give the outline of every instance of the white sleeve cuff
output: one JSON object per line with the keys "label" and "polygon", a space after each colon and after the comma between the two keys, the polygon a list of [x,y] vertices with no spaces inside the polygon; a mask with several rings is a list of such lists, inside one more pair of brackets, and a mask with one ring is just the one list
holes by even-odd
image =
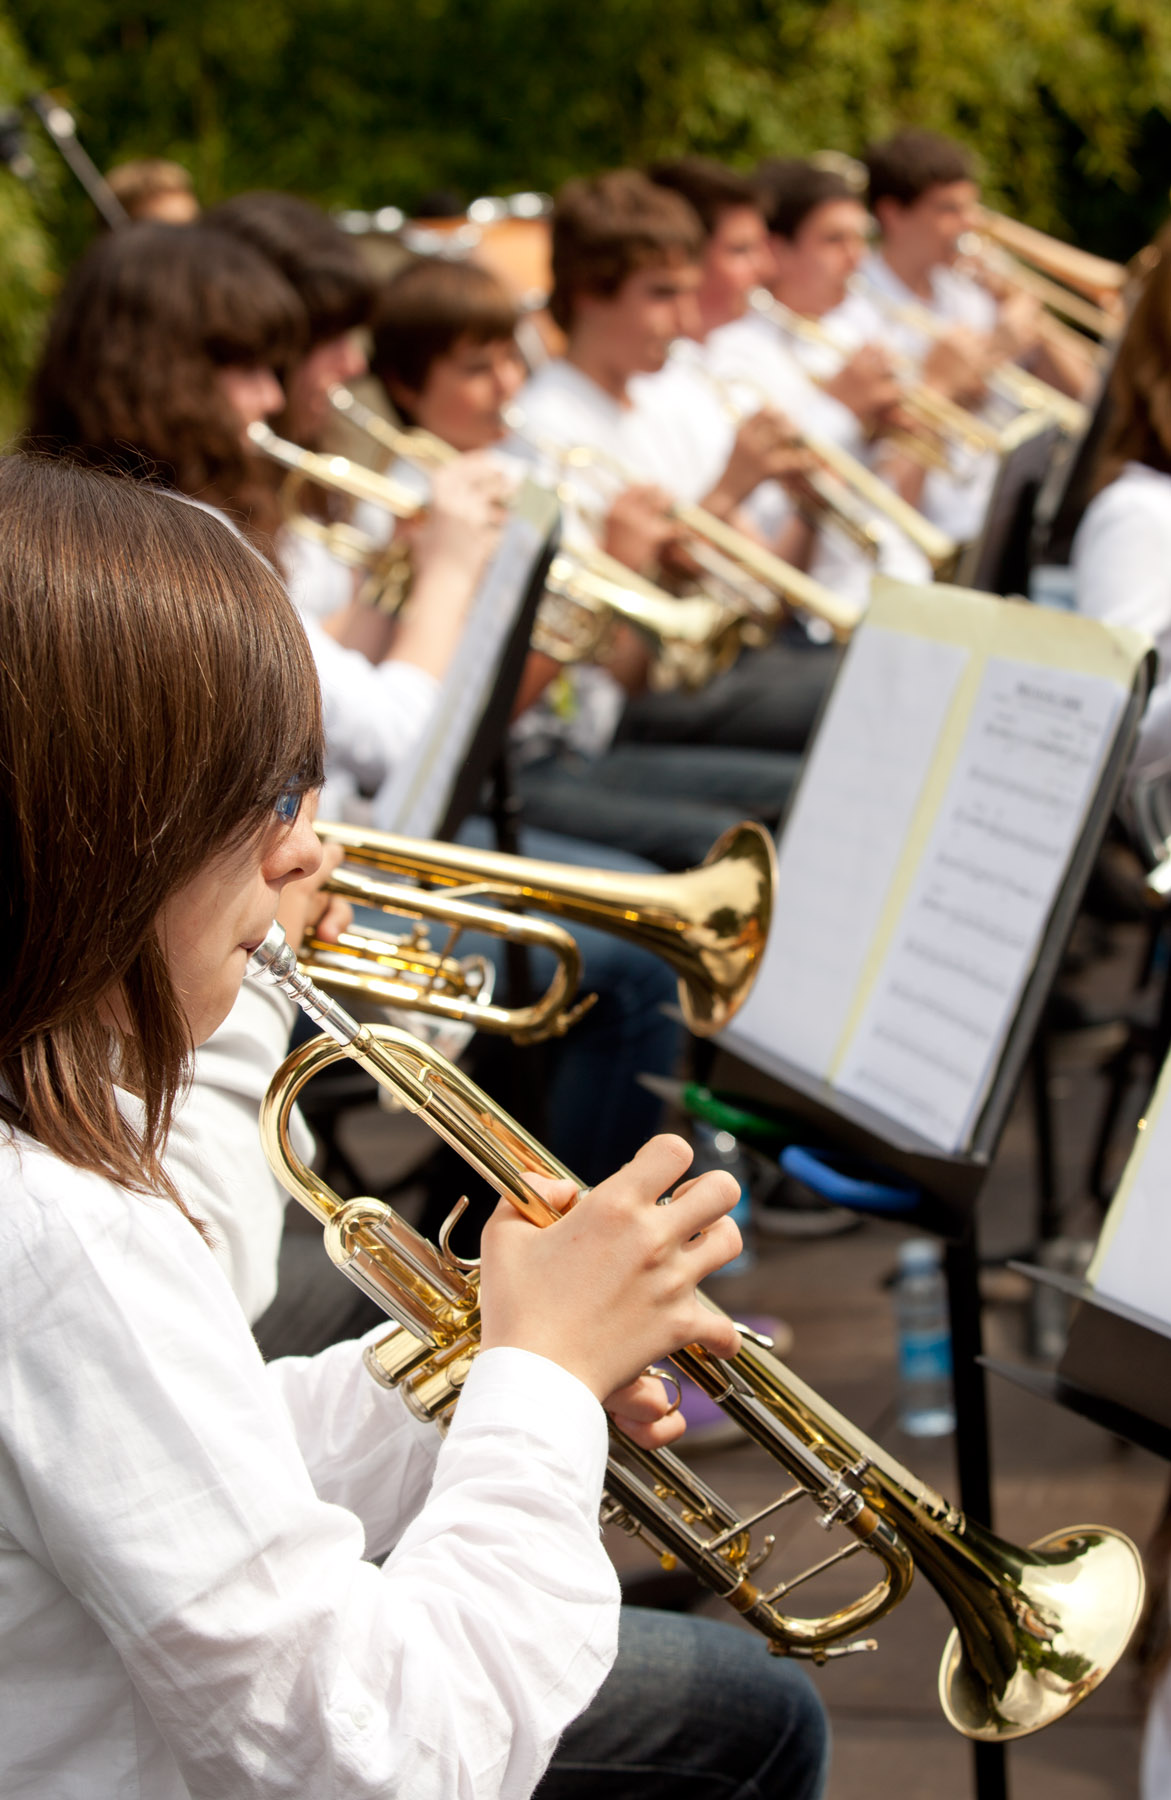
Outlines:
{"label": "white sleeve cuff", "polygon": [[607,1418],[601,1405],[581,1381],[550,1360],[527,1350],[505,1347],[480,1352],[463,1387],[448,1436],[449,1443],[475,1430],[522,1432],[550,1449],[582,1481],[591,1509],[600,1503],[608,1450]]}

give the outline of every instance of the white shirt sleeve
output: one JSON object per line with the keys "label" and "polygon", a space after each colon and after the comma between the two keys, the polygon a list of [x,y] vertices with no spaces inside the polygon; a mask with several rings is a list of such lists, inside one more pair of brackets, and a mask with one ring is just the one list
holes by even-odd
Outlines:
{"label": "white shirt sleeve", "polygon": [[1155,641],[1160,655],[1160,680],[1167,676],[1171,646],[1171,478],[1129,469],[1092,499],[1075,536],[1072,552],[1078,610],[1098,619],[1143,630]]}
{"label": "white shirt sleeve", "polygon": [[[617,1583],[599,1542],[597,1515],[606,1451],[605,1415],[583,1386],[556,1366],[517,1350],[485,1353],[471,1374],[424,1503],[432,1446],[398,1400],[365,1377],[356,1344],[266,1371],[220,1270],[176,1210],[71,1170],[29,1144],[5,1159],[6,1203],[0,1225],[0,1674],[11,1661],[29,1698],[0,1744],[0,1790],[13,1770],[61,1771],[54,1793],[280,1800],[518,1800],[531,1793],[563,1728],[592,1698],[616,1651]],[[371,1510],[372,1539],[414,1518],[382,1571],[362,1560],[366,1542],[352,1503]]]}
{"label": "white shirt sleeve", "polygon": [[[278,1255],[288,1197],[271,1172],[261,1146],[258,1125],[259,1107],[269,1082],[285,1056],[296,1007],[270,985],[246,980],[228,1017],[212,1037],[194,1053],[192,1082],[174,1116],[166,1153],[167,1169],[194,1217],[206,1222],[215,1241],[214,1249],[248,1321],[257,1320],[276,1292]],[[313,1140],[295,1108],[290,1122],[295,1146],[306,1162],[313,1156]]]}
{"label": "white shirt sleeve", "polygon": [[415,749],[431,716],[439,694],[439,683],[427,672],[413,664],[393,659],[375,665],[359,652],[341,645],[306,615],[301,616],[314,657],[321,687],[328,764],[342,767],[370,792],[376,789]]}

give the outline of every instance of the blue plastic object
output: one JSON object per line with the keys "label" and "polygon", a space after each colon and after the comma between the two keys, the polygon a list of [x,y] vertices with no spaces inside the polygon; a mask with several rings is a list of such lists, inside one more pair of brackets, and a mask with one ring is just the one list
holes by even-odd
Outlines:
{"label": "blue plastic object", "polygon": [[866,1168],[855,1159],[830,1152],[792,1145],[785,1148],[778,1159],[781,1168],[828,1202],[865,1212],[889,1214],[907,1213],[919,1204],[920,1192],[914,1185]]}

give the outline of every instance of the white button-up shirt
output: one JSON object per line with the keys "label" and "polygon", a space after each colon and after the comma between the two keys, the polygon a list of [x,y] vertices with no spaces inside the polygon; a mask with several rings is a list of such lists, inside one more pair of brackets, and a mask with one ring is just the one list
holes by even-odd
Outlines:
{"label": "white button-up shirt", "polygon": [[[479,1358],[445,1442],[366,1375],[355,1343],[264,1367],[221,1266],[175,1207],[67,1166],[20,1133],[0,1136],[0,1786],[6,1800],[376,1800],[529,1795],[563,1727],[587,1705],[615,1654],[618,1589],[596,1527],[607,1440],[602,1410],[582,1384],[548,1361],[517,1350],[494,1350]],[[382,1570],[362,1560],[396,1545]]]}

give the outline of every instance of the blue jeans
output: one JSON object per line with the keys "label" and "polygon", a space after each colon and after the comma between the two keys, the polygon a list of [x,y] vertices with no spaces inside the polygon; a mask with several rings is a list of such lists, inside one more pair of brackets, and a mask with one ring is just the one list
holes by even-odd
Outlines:
{"label": "blue jeans", "polygon": [[526,825],[554,830],[570,827],[576,837],[646,858],[666,869],[682,870],[700,863],[720,833],[747,817],[775,828],[791,794],[801,762],[799,756],[764,750],[701,745],[620,742],[596,759],[562,751],[517,770],[515,783]]}
{"label": "blue jeans", "polygon": [[805,1673],[790,1661],[772,1657],[758,1635],[705,1618],[623,1607],[618,1660],[590,1707],[566,1731],[533,1800],[818,1800],[824,1790],[829,1764],[829,1728],[819,1697]]}
{"label": "blue jeans", "polygon": [[619,740],[626,742],[726,746],[798,753],[804,751],[841,660],[839,649],[813,645],[800,631],[784,634],[764,649],[743,652],[734,667],[695,693],[680,691],[643,693],[629,702],[619,728]]}

